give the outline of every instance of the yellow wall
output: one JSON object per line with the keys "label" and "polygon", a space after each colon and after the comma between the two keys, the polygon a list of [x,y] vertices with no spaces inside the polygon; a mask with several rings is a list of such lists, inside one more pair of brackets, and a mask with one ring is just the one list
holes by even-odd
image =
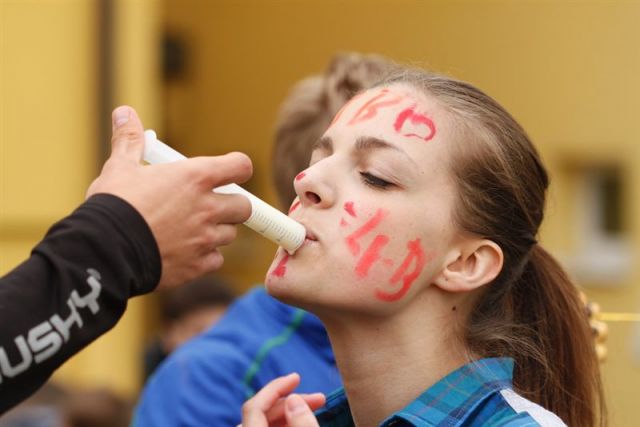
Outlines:
{"label": "yellow wall", "polygon": [[[24,259],[53,222],[63,217],[81,203],[88,185],[97,174],[102,150],[98,134],[98,101],[98,64],[97,1],[63,0],[45,2],[0,0],[0,7],[0,88],[0,190],[0,273],[5,273]],[[158,127],[159,70],[158,27],[158,1],[123,1],[115,2],[114,77],[113,106],[124,103],[134,105],[148,127]],[[140,361],[149,315],[144,298],[139,298],[130,302],[127,312],[115,328],[63,366],[53,378],[67,383],[85,386],[106,386],[125,395],[134,395],[140,387]]]}
{"label": "yellow wall", "polygon": [[95,81],[95,64],[88,60],[93,53],[92,8],[88,2],[78,1],[54,2],[3,2],[0,7],[0,30],[2,34],[0,50],[0,186],[0,269],[4,272],[27,256],[33,243],[39,239],[53,221],[67,214],[81,200],[95,168],[93,158],[96,149],[95,132],[95,103],[92,98]]}
{"label": "yellow wall", "polygon": [[[114,104],[129,103],[140,111],[146,126],[158,129],[162,140],[165,123],[167,140],[188,155],[212,154],[241,149],[253,156],[256,174],[247,188],[275,203],[269,184],[269,158],[272,126],[278,105],[294,81],[323,69],[336,50],[375,52],[449,73],[472,82],[489,92],[518,118],[538,144],[554,178],[549,215],[543,231],[543,243],[556,252],[570,250],[572,186],[562,167],[567,158],[578,155],[587,159],[614,158],[627,170],[628,228],[636,250],[640,247],[640,200],[636,197],[640,186],[637,115],[640,110],[639,2],[616,1],[382,1],[294,0],[278,1],[118,0],[116,4],[116,55]],[[95,2],[82,0],[22,1],[0,0],[0,272],[5,272],[24,258],[49,225],[79,204],[98,164],[96,61]],[[124,319],[116,328],[62,369],[58,377],[74,383],[106,384],[128,394],[137,391],[140,349],[151,305],[144,298],[133,301]],[[636,331],[630,324],[610,324],[609,361],[603,366],[614,426],[634,425],[635,384],[640,384],[640,360],[632,358],[631,344]],[[273,245],[243,230],[241,239],[226,251],[228,264],[222,272],[244,287],[260,280],[273,252]],[[157,43],[162,25],[186,38],[189,55],[187,78],[158,90]],[[609,311],[638,311],[640,304],[640,272],[637,268],[615,289],[590,288],[588,293]]]}

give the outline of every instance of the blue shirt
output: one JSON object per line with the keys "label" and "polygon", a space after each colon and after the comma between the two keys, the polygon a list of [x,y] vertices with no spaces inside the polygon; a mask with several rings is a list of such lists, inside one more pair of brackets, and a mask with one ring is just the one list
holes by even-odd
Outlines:
{"label": "blue shirt", "polygon": [[[456,426],[465,427],[494,426],[514,427],[537,426],[551,427],[566,426],[557,416],[538,405],[524,398],[513,391],[512,386],[513,360],[508,358],[488,358],[472,362],[449,374],[428,389],[414,401],[382,422],[381,426],[452,427]],[[325,407],[315,413],[321,427],[345,427],[354,425],[344,390],[340,389],[328,397]]]}
{"label": "blue shirt", "polygon": [[256,288],[236,301],[217,324],[205,333],[186,343],[169,356],[147,383],[135,412],[133,425],[137,427],[190,426],[237,426],[241,421],[241,408],[243,403],[272,379],[293,372],[301,374],[301,385],[295,390],[302,393],[329,392],[342,386],[326,331],[318,318],[307,312],[281,303],[268,295],[263,288]]}

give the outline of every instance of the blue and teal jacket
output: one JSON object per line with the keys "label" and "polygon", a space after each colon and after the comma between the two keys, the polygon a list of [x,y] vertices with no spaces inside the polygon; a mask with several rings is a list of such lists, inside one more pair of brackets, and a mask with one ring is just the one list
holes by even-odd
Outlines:
{"label": "blue and teal jacket", "polygon": [[[517,394],[513,389],[512,380],[514,363],[512,358],[487,358],[474,361],[452,372],[430,387],[406,407],[391,415],[379,425],[383,427],[566,427],[562,420],[549,411]],[[348,401],[342,388],[327,397],[327,404],[315,414],[321,427],[353,427],[354,423],[351,414]]]}
{"label": "blue and teal jacket", "polygon": [[192,426],[235,426],[241,423],[241,407],[246,400],[274,378],[297,371],[301,377],[301,383],[296,392],[307,393],[320,392],[329,393],[342,385],[326,332],[319,319],[310,313],[284,304],[270,297],[261,286],[253,290],[237,300],[218,323],[208,331],[186,343],[167,358],[150,379],[145,388],[135,412],[133,426],[137,427]]}

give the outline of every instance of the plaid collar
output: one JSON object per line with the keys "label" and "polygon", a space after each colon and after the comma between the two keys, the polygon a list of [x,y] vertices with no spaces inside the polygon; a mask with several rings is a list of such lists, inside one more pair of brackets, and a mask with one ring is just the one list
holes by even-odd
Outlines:
{"label": "plaid collar", "polygon": [[[472,416],[476,409],[503,389],[512,387],[513,359],[509,358],[487,358],[471,362],[451,373],[433,385],[411,403],[382,422],[381,427],[402,426],[412,426],[421,427],[445,425],[450,426],[459,425]],[[328,396],[326,406],[315,413],[321,427],[349,427],[354,425],[347,399],[343,387]]]}

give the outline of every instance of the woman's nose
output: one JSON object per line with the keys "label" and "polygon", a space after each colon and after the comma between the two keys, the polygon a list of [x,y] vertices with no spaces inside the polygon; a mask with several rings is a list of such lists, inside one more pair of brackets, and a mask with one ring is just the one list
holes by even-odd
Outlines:
{"label": "woman's nose", "polygon": [[308,207],[326,208],[331,206],[335,199],[335,188],[328,179],[328,173],[320,168],[314,165],[296,176],[294,183],[295,190],[303,206]]}

